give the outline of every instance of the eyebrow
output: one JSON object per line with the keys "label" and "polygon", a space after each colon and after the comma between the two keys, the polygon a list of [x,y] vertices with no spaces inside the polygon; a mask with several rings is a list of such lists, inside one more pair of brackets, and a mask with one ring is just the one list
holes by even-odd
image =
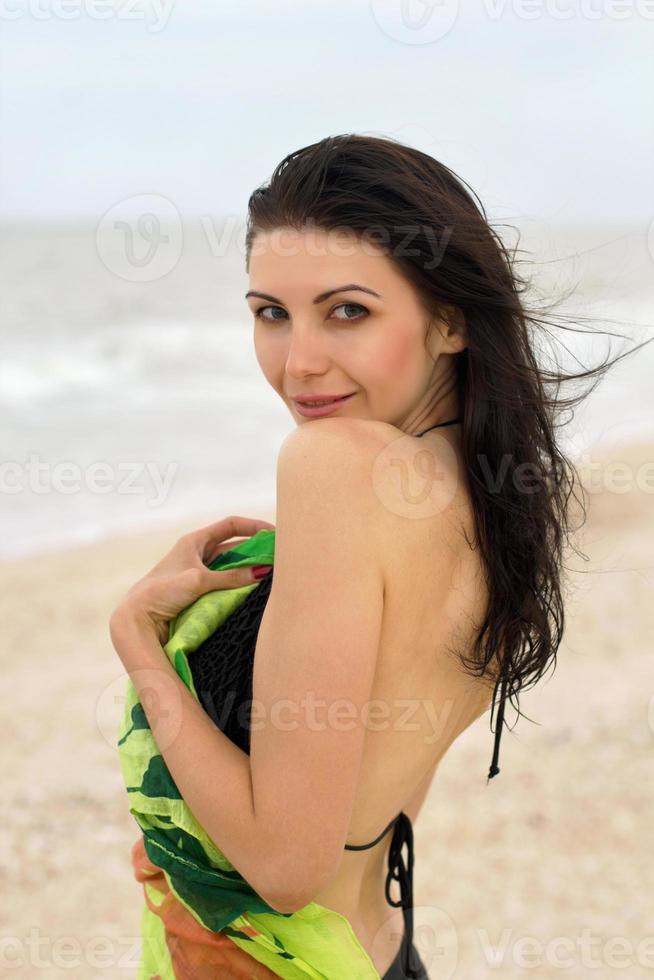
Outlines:
{"label": "eyebrow", "polygon": [[[333,295],[340,292],[347,291],[361,291],[372,295],[378,298],[381,298],[380,294],[369,288],[358,284],[348,284],[327,291],[320,294],[314,298],[313,304],[320,304]],[[272,302],[284,305],[282,301],[269,294],[257,291],[251,290],[244,295],[246,300],[250,297],[256,297],[268,300]]]}

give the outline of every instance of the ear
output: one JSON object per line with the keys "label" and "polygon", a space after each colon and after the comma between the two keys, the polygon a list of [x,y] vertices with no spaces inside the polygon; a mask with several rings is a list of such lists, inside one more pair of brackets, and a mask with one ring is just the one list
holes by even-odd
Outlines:
{"label": "ear", "polygon": [[465,349],[468,343],[467,332],[467,328],[464,315],[460,308],[448,304],[444,309],[443,313],[444,331],[443,336],[447,343],[447,348],[448,352],[453,353],[459,352]]}
{"label": "ear", "polygon": [[430,327],[440,335],[440,347],[442,352],[449,353],[456,353],[466,349],[468,343],[466,322],[464,314],[458,307],[442,304],[439,316],[432,323]]}

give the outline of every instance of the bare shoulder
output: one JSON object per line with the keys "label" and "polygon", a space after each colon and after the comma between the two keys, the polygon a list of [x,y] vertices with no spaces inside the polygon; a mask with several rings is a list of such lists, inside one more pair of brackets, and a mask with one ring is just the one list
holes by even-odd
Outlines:
{"label": "bare shoulder", "polygon": [[374,504],[374,474],[376,458],[385,445],[383,423],[361,419],[339,418],[314,419],[311,424],[298,426],[287,435],[280,448],[278,460],[278,492],[280,488],[280,475],[302,480],[303,484],[285,480],[286,487],[296,487],[299,495],[302,489],[313,491],[319,490],[326,505],[332,499],[351,501],[354,512],[365,506],[368,515]]}
{"label": "bare shoulder", "polygon": [[363,526],[366,533],[375,525],[375,518],[383,508],[375,492],[375,470],[377,458],[385,443],[380,423],[363,419],[325,418],[295,428],[283,439],[277,459],[277,509],[287,516],[286,525],[289,529],[292,518],[312,516],[329,525],[334,532],[351,530],[354,523],[359,534]]}
{"label": "bare shoulder", "polygon": [[391,431],[401,435],[396,428],[385,423],[366,419],[339,417],[331,418],[314,419],[311,423],[297,426],[283,440],[280,450],[280,458],[287,453],[310,448],[312,453],[330,453],[340,448],[358,449],[362,452],[372,448],[384,438],[390,435]]}
{"label": "bare shoulder", "polygon": [[427,442],[407,434],[390,424],[376,420],[343,418],[324,418],[294,428],[282,443],[278,461],[278,508],[283,494],[292,495],[294,513],[305,504],[316,509],[315,494],[319,495],[321,509],[334,508],[334,525],[347,534],[364,521],[367,540],[375,546],[380,561],[388,573],[389,552],[394,552],[398,558],[409,558],[408,550],[419,546],[420,551],[437,549],[453,537],[459,538],[463,525],[470,525],[468,501],[457,455],[447,438],[433,437]]}
{"label": "bare shoulder", "polygon": [[391,424],[375,420],[344,418],[326,418],[298,427],[286,439],[279,454],[307,463],[309,459],[332,472],[340,486],[346,488],[348,495],[357,494],[363,498],[371,521],[379,517],[385,528],[403,526],[407,529],[417,521],[424,528],[424,521],[461,524],[465,511],[469,511],[467,484],[461,461],[449,438],[433,433],[428,442],[406,433]]}
{"label": "bare shoulder", "polygon": [[364,474],[368,480],[358,488],[364,493],[377,490],[388,491],[389,487],[378,487],[379,481],[393,479],[399,491],[408,489],[401,478],[412,475],[406,472],[407,465],[413,468],[420,479],[428,479],[430,493],[435,494],[444,489],[443,475],[456,470],[456,455],[447,439],[433,439],[428,443],[423,443],[414,436],[406,434],[391,424],[375,420],[355,418],[326,418],[313,420],[310,424],[298,426],[285,437],[280,448],[278,465],[336,464],[341,474],[344,468]]}

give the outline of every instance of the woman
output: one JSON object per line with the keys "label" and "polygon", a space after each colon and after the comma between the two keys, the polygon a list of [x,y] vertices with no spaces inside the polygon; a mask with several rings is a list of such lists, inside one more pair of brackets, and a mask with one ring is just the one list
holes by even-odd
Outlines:
{"label": "woman", "polygon": [[[538,681],[557,654],[564,622],[560,573],[575,471],[555,442],[556,410],[582,398],[558,399],[561,375],[538,366],[531,331],[540,319],[527,312],[509,253],[459,179],[438,160],[391,140],[346,134],[328,138],[287,156],[250,199],[246,259],[256,355],[264,377],[286,404],[296,425],[282,446],[278,459],[276,524],[232,517],[187,535],[127,595],[111,617],[112,639],[133,684],[120,742],[140,755],[137,781],[126,754],[123,769],[145,843],[135,847],[135,873],[146,886],[148,947],[160,945],[158,967],[143,965],[140,977],[428,977],[412,936],[412,828],[442,757],[454,740],[490,707],[499,704],[490,777],[496,775],[505,701]],[[218,663],[232,623],[236,657],[252,673],[236,688],[262,711],[235,724],[232,709],[216,703],[228,686],[202,673]],[[218,894],[236,882],[236,891],[217,916]],[[156,726],[156,739],[143,754],[141,738]],[[571,377],[588,377],[606,371],[609,362]]]}

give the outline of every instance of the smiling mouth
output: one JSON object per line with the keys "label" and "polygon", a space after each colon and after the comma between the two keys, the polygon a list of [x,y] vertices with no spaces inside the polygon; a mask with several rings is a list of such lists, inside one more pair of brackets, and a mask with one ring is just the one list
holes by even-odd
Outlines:
{"label": "smiling mouth", "polygon": [[306,400],[292,399],[299,405],[311,407],[318,407],[335,403],[346,399],[355,393],[351,393],[337,398],[325,399]]}

